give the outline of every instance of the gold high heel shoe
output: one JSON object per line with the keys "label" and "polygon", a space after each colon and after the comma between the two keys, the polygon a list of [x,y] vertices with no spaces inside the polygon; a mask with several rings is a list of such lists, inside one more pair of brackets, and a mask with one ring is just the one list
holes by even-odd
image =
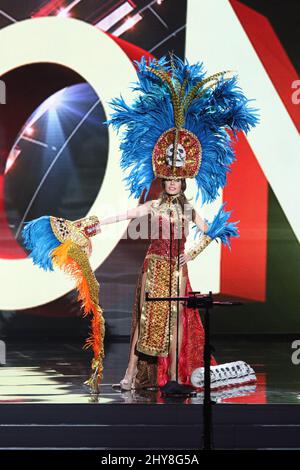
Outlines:
{"label": "gold high heel shoe", "polygon": [[134,381],[137,374],[137,368],[135,368],[135,371],[131,377],[129,376],[128,375],[128,369],[126,369],[126,372],[124,377],[120,382],[121,390],[125,390],[128,391],[134,389]]}

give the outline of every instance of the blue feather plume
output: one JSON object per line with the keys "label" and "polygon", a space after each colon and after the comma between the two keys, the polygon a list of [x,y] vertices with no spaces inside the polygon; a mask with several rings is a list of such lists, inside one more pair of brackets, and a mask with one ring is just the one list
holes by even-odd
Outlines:
{"label": "blue feather plume", "polygon": [[[152,151],[161,134],[174,126],[174,113],[170,90],[168,86],[148,69],[149,66],[159,70],[163,67],[165,71],[169,73],[174,88],[178,91],[184,83],[185,87],[181,100],[185,99],[192,88],[207,76],[202,63],[190,64],[173,55],[171,61],[164,56],[160,60],[143,58],[136,62],[138,81],[131,87],[138,93],[132,104],[128,105],[121,96],[114,99],[109,103],[112,109],[111,117],[104,123],[112,126],[117,132],[121,131],[121,168],[126,171],[125,184],[135,198],[139,198],[145,189],[147,195],[154,177],[152,166]],[[248,105],[252,100],[248,99],[237,84],[237,76],[227,79],[221,76],[213,88],[206,88],[207,84],[200,88],[197,95],[186,110],[184,127],[194,133],[198,138],[202,147],[202,161],[196,179],[198,189],[196,197],[202,196],[202,204],[214,201],[219,195],[219,190],[225,186],[230,167],[235,159],[234,145],[239,131],[247,132],[259,122],[257,109],[252,108]],[[227,131],[232,131],[233,138]]]}
{"label": "blue feather plume", "polygon": [[[233,211],[229,211],[225,212],[223,209],[226,203],[223,203],[218,212],[212,221],[213,222],[207,223],[208,229],[204,233],[210,237],[210,238],[215,239],[219,238],[224,245],[230,247],[231,249],[230,240],[231,237],[239,237],[238,229],[237,224],[240,221],[232,222],[227,222],[232,212]],[[200,234],[202,235],[203,233],[197,226],[193,226],[197,228],[196,229],[195,237]]]}
{"label": "blue feather plume", "polygon": [[62,243],[58,240],[55,236],[52,230],[49,216],[43,216],[41,217],[25,223],[21,233],[24,245],[29,251],[29,257],[31,257],[34,263],[46,271],[48,270],[52,271],[54,270],[51,256],[51,251]]}

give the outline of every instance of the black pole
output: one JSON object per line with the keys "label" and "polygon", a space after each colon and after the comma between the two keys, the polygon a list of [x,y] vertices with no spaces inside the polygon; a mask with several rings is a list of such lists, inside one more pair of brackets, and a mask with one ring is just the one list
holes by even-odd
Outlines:
{"label": "black pole", "polygon": [[[168,324],[169,322],[169,354],[170,352],[170,321],[172,313],[172,300],[177,301],[177,314],[176,323],[177,327],[176,344],[176,377],[175,381],[170,379],[165,385],[160,387],[162,393],[166,396],[177,396],[182,398],[196,395],[195,388],[190,385],[178,384],[179,354],[179,300],[180,302],[179,293],[179,287],[180,283],[179,272],[179,262],[180,258],[179,241],[180,241],[178,237],[177,260],[178,275],[177,280],[177,297],[172,297],[172,249],[173,245],[172,234],[172,221],[171,219],[173,212],[170,205],[169,212],[169,219],[170,241],[170,254],[169,258],[170,274],[169,279],[170,285],[169,292],[170,296],[169,304],[170,306]],[[148,293],[146,293],[146,301],[149,301]],[[177,206],[176,209],[177,212]]]}
{"label": "black pole", "polygon": [[[208,450],[212,449],[212,406],[214,402],[211,400],[210,385],[211,387],[210,372],[210,357],[211,353],[210,336],[210,309],[214,306],[233,306],[242,305],[242,303],[238,301],[214,301],[211,290],[208,295],[200,295],[200,292],[190,292],[188,296],[176,297],[149,297],[148,291],[145,294],[145,301],[184,301],[188,308],[198,309],[200,317],[201,308],[204,308],[204,333],[205,337],[204,342],[204,350],[203,354],[204,362],[204,390],[203,413],[203,433],[202,437],[203,441],[203,449]],[[168,390],[168,387],[165,386],[160,388],[171,394],[175,390]],[[179,389],[184,386],[177,384]],[[182,390],[183,395],[186,390]]]}
{"label": "black pole", "polygon": [[[171,222],[172,213],[171,204],[169,203],[170,204],[169,211],[169,231],[170,243],[169,264],[169,296],[172,297],[172,232],[171,234],[172,226],[172,220]],[[168,334],[169,338],[168,339],[169,348],[169,353],[170,355],[171,341],[171,325],[172,307],[172,303],[170,300],[169,304],[169,308],[168,327]]]}
{"label": "black pole", "polygon": [[[169,280],[170,284],[169,289],[169,294],[171,298],[172,294],[172,248],[173,244],[172,227],[172,219],[173,211],[170,205],[169,218],[169,225],[170,247],[169,265],[170,267],[170,276]],[[177,307],[176,324],[177,329],[176,340],[176,381],[178,384],[179,370],[178,372],[179,352],[179,299],[177,301],[176,309]],[[179,238],[178,236],[177,249],[177,297],[179,297],[179,286],[180,282],[179,275],[179,254],[180,256],[179,249],[180,251],[179,244]],[[170,349],[170,320],[172,313],[172,306],[170,301],[169,322],[169,351]],[[178,211],[176,206],[177,219],[178,221]],[[174,225],[174,236],[175,234],[175,223]]]}
{"label": "black pole", "polygon": [[211,438],[212,430],[212,406],[211,395],[210,364],[211,352],[210,339],[210,314],[209,310],[213,303],[212,293],[210,290],[209,295],[211,302],[205,303],[204,318],[204,331],[205,335],[204,344],[204,390],[203,413],[203,446],[204,450],[211,450],[212,446]]}
{"label": "black pole", "polygon": [[[177,314],[176,318],[177,324],[176,322],[177,327],[176,344],[176,382],[178,382],[179,374],[179,322],[179,300],[178,300],[180,292],[180,278],[179,274],[180,270],[180,256],[179,233],[177,233],[177,286]],[[177,216],[178,225],[177,229],[179,230],[180,227],[179,222],[179,216],[177,207],[176,206]],[[174,229],[175,231],[175,226]]]}

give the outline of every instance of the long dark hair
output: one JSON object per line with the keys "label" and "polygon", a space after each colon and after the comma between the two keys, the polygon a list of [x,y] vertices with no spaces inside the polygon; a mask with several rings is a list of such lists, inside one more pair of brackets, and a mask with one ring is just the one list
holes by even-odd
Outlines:
{"label": "long dark hair", "polygon": [[[186,205],[187,205],[191,208],[192,216],[192,221],[195,222],[195,211],[193,207],[191,205],[184,193],[186,189],[186,180],[184,179],[180,179],[181,183],[181,188],[180,192],[173,202],[174,203],[178,202],[180,205],[183,212],[184,212],[185,206]],[[161,179],[162,192],[161,192],[159,197],[160,201],[160,205],[161,204],[167,201],[168,197],[168,193],[166,191],[165,187],[165,183],[168,179]]]}

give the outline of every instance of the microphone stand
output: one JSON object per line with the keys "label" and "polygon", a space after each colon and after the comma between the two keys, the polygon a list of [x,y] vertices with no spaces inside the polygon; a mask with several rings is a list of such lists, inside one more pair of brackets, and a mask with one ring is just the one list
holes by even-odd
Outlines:
{"label": "microphone stand", "polygon": [[[197,292],[190,292],[188,296],[180,297],[150,297],[148,292],[145,293],[145,301],[182,301],[186,304],[188,308],[197,308],[200,315],[200,311],[203,307],[205,311],[204,318],[204,331],[205,335],[204,344],[204,390],[203,413],[203,449],[208,450],[212,449],[212,405],[215,403],[211,400],[210,379],[210,358],[211,354],[210,335],[210,309],[214,306],[231,306],[242,305],[242,303],[237,301],[214,301],[211,290],[208,295]],[[172,381],[170,381],[160,389],[168,396],[191,396],[188,392],[184,393],[184,390],[180,387],[190,387],[194,390],[194,394],[196,394],[194,387],[179,384],[175,381],[174,389],[176,393],[173,392],[173,388],[171,387]],[[177,385],[179,388],[177,393]],[[179,393],[181,389],[183,393]]]}
{"label": "microphone stand", "polygon": [[[176,380],[169,380],[164,386],[160,387],[162,392],[164,396],[181,397],[188,397],[195,396],[196,392],[194,387],[190,385],[186,385],[178,383],[179,371],[178,372],[179,364],[179,299],[180,279],[179,275],[180,253],[180,243],[179,232],[177,235],[177,255],[176,259],[177,267],[177,298],[173,299],[177,301],[177,306],[176,325],[177,329],[176,340]],[[169,298],[172,298],[172,246],[173,241],[172,230],[172,222],[171,218],[174,213],[170,207],[169,216],[169,231],[170,241],[169,264],[170,268],[169,287]],[[171,328],[170,324],[170,320],[172,313],[172,304],[170,300],[169,305],[169,316],[168,320],[169,328],[169,348],[170,346],[170,332]],[[179,221],[179,217],[176,205],[177,219]],[[147,299],[147,292],[146,294],[146,301]],[[178,231],[179,229],[179,223],[178,224]],[[175,226],[174,229],[175,232]]]}

